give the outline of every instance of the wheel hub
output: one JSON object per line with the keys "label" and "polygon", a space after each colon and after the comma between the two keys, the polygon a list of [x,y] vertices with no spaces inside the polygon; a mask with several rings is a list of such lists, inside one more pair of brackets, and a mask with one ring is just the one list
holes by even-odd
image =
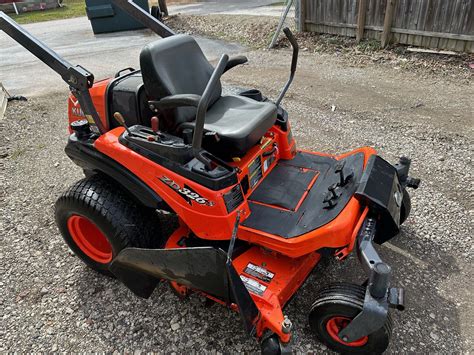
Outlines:
{"label": "wheel hub", "polygon": [[106,237],[94,223],[85,217],[77,215],[72,215],[67,222],[67,226],[73,240],[83,253],[96,262],[104,264],[109,263],[112,259],[112,247]]}
{"label": "wheel hub", "polygon": [[365,336],[355,341],[351,342],[346,342],[339,338],[338,333],[350,323],[351,319],[344,317],[340,317],[336,316],[329,319],[326,325],[326,329],[331,338],[336,341],[342,344],[347,346],[358,347],[362,346],[366,344],[368,340],[368,336]]}

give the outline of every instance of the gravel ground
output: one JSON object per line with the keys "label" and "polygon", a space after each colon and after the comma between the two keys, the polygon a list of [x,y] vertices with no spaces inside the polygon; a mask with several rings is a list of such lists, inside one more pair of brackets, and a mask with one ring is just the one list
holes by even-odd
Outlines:
{"label": "gravel ground", "polygon": [[[393,161],[404,153],[413,159],[412,175],[423,180],[421,188],[412,192],[413,210],[400,235],[379,249],[382,256],[394,269],[394,284],[407,288],[407,310],[402,313],[393,312],[395,327],[389,352],[454,353],[473,351],[474,315],[471,292],[473,281],[472,219],[474,214],[472,177],[473,127],[473,90],[470,82],[455,82],[443,76],[427,77],[376,64],[355,66],[343,57],[327,54],[302,53],[296,81],[284,103],[289,111],[295,136],[300,148],[339,152],[364,145],[374,146],[385,157]],[[149,300],[139,299],[116,281],[99,275],[88,269],[67,249],[54,223],[53,204],[61,192],[82,176],[80,170],[69,161],[63,151],[66,140],[66,92],[62,91],[10,104],[1,128],[0,152],[2,213],[0,217],[0,253],[1,289],[0,352],[81,351],[160,351],[184,353],[204,350],[213,352],[258,351],[258,345],[244,334],[237,315],[216,304],[209,304],[196,295],[180,301],[164,283],[160,285]],[[362,282],[363,277],[354,256],[343,262],[330,261],[317,266],[297,295],[284,310],[295,325],[295,350],[318,352],[328,350],[313,338],[307,324],[307,315],[314,293],[322,283],[338,280]],[[286,76],[290,52],[281,50],[248,52],[251,65],[233,70],[225,76],[228,82],[236,85],[260,88],[271,97],[275,97]]]}

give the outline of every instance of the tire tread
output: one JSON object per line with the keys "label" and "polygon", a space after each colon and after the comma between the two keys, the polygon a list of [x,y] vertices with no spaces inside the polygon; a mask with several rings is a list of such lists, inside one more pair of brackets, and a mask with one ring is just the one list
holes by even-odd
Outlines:
{"label": "tire tread", "polygon": [[[311,318],[313,314],[317,314],[320,309],[324,309],[325,306],[336,306],[334,305],[347,306],[362,311],[364,303],[366,287],[354,284],[342,282],[330,284],[324,287],[317,292],[317,296],[311,307],[310,314],[310,324],[311,322]],[[391,338],[393,326],[390,314],[388,314],[386,322],[382,328],[382,332],[390,339]],[[344,345],[335,344],[335,346],[325,341],[324,337],[316,332],[316,336],[329,347],[340,352]],[[350,351],[355,353],[362,349],[351,348]]]}
{"label": "tire tread", "polygon": [[[151,248],[161,248],[164,244],[160,226],[159,219],[155,210],[140,205],[132,198],[117,184],[109,178],[102,175],[97,174],[82,179],[74,184],[58,198],[55,206],[56,214],[56,219],[58,226],[61,224],[64,215],[62,212],[79,207],[88,211],[93,215],[99,215],[109,224],[113,227],[114,235],[109,237],[113,238],[122,249],[128,247]],[[66,232],[62,231],[63,237]]]}

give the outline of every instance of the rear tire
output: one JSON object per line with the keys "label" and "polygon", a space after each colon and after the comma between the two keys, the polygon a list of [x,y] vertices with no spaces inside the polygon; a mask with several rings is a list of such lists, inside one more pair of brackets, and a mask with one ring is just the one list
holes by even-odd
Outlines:
{"label": "rear tire", "polygon": [[123,249],[129,247],[152,248],[160,248],[164,245],[159,220],[155,210],[140,205],[125,193],[116,183],[101,175],[93,175],[77,182],[58,198],[55,207],[56,222],[63,237],[71,250],[87,265],[98,272],[112,276],[109,270],[109,266],[114,257]]}
{"label": "rear tire", "polygon": [[392,322],[389,314],[383,327],[365,337],[350,343],[347,343],[338,338],[337,334],[342,329],[357,315],[362,311],[365,295],[365,287],[348,283],[334,283],[324,288],[318,292],[316,299],[311,308],[309,319],[310,325],[313,332],[319,340],[331,349],[340,353],[363,354],[382,354],[388,347],[392,331]]}

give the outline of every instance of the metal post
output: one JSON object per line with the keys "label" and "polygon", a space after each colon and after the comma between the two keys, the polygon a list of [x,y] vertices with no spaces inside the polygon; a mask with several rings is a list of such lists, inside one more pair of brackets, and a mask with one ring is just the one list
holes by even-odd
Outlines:
{"label": "metal post", "polygon": [[14,8],[16,15],[19,15],[19,11],[18,10],[15,2],[12,3],[12,4]]}
{"label": "metal post", "polygon": [[284,12],[280,19],[277,29],[273,37],[270,45],[269,48],[270,49],[274,47],[281,31],[286,18],[290,9],[293,4],[293,1],[295,0],[289,0]]}
{"label": "metal post", "polygon": [[10,96],[8,92],[4,87],[0,81],[0,120],[3,119],[7,107],[8,97],[10,97]]}

